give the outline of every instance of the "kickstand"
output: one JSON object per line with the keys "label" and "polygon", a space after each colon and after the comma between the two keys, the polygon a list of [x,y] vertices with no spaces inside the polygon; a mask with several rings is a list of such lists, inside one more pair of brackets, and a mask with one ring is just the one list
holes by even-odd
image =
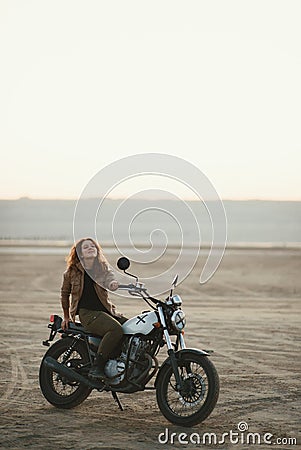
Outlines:
{"label": "kickstand", "polygon": [[116,392],[114,391],[111,392],[113,397],[115,401],[118,405],[119,409],[122,411],[124,411],[124,409],[118,397]]}

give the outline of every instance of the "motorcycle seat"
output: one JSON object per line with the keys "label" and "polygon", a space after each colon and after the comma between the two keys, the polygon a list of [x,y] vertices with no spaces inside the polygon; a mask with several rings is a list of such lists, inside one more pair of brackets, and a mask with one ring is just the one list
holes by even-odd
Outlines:
{"label": "motorcycle seat", "polygon": [[97,338],[101,338],[101,336],[96,334],[91,333],[86,330],[80,322],[74,322],[76,323],[70,322],[69,323],[69,330],[73,331],[77,331],[88,336],[94,337]]}

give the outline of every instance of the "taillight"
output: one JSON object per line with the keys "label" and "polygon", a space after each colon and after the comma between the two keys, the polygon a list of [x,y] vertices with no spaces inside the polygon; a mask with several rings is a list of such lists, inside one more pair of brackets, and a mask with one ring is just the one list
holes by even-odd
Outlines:
{"label": "taillight", "polygon": [[54,323],[55,319],[55,315],[52,314],[50,317],[50,323]]}

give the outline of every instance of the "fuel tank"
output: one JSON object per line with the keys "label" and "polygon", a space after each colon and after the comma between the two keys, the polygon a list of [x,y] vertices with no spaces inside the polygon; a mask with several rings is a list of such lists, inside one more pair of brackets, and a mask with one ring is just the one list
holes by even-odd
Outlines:
{"label": "fuel tank", "polygon": [[157,312],[153,311],[146,311],[130,319],[123,324],[122,327],[124,334],[137,334],[135,333],[147,334],[153,330],[153,324],[158,322]]}

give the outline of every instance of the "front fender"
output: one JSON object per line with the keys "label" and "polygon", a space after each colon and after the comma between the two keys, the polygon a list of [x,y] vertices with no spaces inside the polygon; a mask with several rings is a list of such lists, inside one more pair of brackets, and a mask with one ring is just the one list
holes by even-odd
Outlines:
{"label": "front fender", "polygon": [[[208,355],[210,354],[205,351],[197,349],[192,348],[188,348],[186,349],[182,349],[176,352],[175,353],[176,358],[178,359],[181,357],[179,356],[190,354],[196,355],[197,354],[203,356],[210,356]],[[155,382],[155,388],[157,385],[157,381],[159,378],[162,371],[167,365],[171,365],[170,357],[168,357],[163,363],[160,368],[157,375]]]}

